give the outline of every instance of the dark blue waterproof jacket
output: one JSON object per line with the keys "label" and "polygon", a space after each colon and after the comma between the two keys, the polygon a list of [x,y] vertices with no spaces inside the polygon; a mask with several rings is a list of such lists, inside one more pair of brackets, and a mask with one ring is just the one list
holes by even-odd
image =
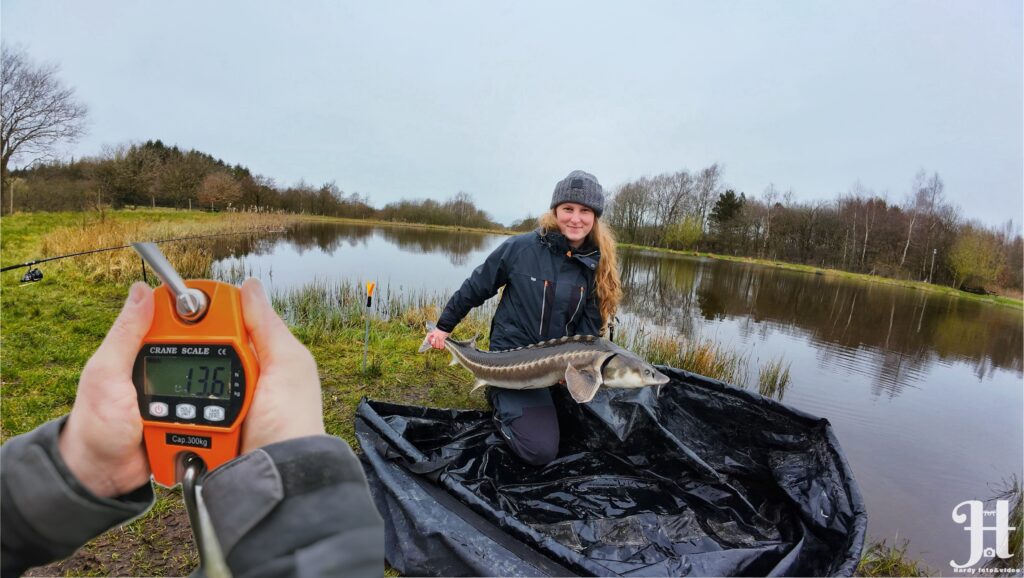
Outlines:
{"label": "dark blue waterproof jacket", "polygon": [[437,324],[442,331],[451,332],[472,308],[480,305],[505,287],[491,326],[490,347],[492,351],[511,349],[569,335],[598,335],[601,327],[599,303],[596,293],[595,274],[600,255],[596,247],[585,245],[576,250],[572,249],[563,235],[555,231],[542,236],[539,230],[508,238],[475,270],[448,302]]}

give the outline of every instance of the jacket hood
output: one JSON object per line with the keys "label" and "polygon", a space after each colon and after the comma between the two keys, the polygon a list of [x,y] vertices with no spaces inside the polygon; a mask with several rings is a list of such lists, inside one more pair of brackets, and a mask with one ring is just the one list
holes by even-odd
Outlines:
{"label": "jacket hood", "polygon": [[541,243],[549,248],[555,253],[563,255],[571,252],[571,256],[580,262],[589,269],[595,270],[600,259],[600,252],[596,245],[595,246],[588,237],[579,248],[573,249],[564,235],[557,231],[549,231],[545,233],[541,229],[537,229],[536,232]]}

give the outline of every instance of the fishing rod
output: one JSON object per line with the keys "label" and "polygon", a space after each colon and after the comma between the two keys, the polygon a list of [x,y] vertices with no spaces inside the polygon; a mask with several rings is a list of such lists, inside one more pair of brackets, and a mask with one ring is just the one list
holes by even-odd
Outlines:
{"label": "fishing rod", "polygon": [[[95,249],[30,261],[25,263],[0,268],[0,273],[28,267],[29,271],[23,276],[22,282],[33,282],[40,281],[43,277],[42,273],[36,265],[46,262],[104,252],[132,248],[133,244],[124,244],[126,245]],[[155,243],[167,243],[210,238],[228,236],[258,234],[283,233],[284,229],[260,230],[202,235],[173,238],[151,241]]]}

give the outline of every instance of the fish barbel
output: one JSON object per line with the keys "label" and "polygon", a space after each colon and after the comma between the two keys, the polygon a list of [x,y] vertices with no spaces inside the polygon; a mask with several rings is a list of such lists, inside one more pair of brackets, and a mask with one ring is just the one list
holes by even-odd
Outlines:
{"label": "fish barbel", "polygon": [[[448,337],[444,346],[452,355],[452,364],[459,364],[471,372],[476,379],[473,390],[485,385],[508,389],[526,390],[548,387],[564,380],[571,395],[579,403],[586,403],[592,400],[600,386],[619,388],[637,388],[649,386],[660,386],[668,382],[669,378],[635,354],[606,339],[595,336],[571,336],[510,350],[495,352],[483,351],[475,347],[476,337],[466,341],[456,341]],[[432,348],[426,338],[419,349],[421,353]],[[434,324],[427,322],[428,335],[434,328]]]}

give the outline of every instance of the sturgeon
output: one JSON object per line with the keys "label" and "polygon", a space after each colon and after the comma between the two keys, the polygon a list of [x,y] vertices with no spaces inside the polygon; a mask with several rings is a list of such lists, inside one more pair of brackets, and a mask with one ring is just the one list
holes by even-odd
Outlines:
{"label": "sturgeon", "polygon": [[[508,389],[523,390],[549,387],[563,380],[575,401],[579,403],[590,403],[600,386],[622,388],[659,387],[668,382],[669,378],[635,354],[604,338],[586,335],[559,338],[520,348],[496,352],[482,351],[476,347],[476,336],[466,341],[457,341],[448,336],[444,348],[452,354],[451,365],[460,364],[477,378],[473,390],[486,385]],[[426,337],[419,349],[420,354],[432,348]],[[434,328],[434,323],[427,322],[428,335]]]}

